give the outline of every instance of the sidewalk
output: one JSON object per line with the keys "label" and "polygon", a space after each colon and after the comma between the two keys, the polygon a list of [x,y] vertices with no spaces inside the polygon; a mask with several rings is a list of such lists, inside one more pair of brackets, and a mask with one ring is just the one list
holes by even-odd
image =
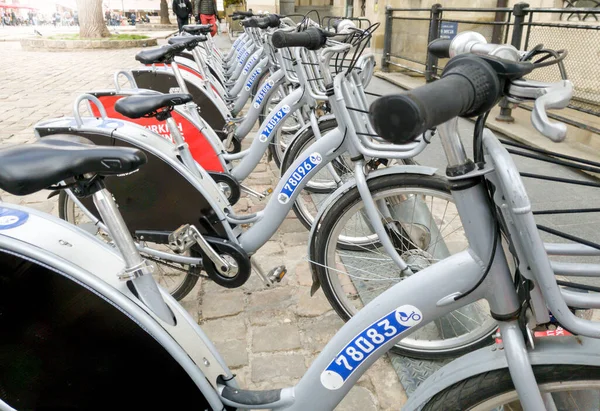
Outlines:
{"label": "sidewalk", "polygon": [[[8,42],[19,41],[25,39],[41,38],[64,34],[79,34],[79,26],[61,26],[55,27],[51,25],[45,25],[43,26],[0,26],[0,42]],[[150,31],[143,31],[139,30],[134,26],[109,26],[109,31],[113,34],[135,34],[148,36],[149,38],[163,39],[176,32],[176,30]]]}

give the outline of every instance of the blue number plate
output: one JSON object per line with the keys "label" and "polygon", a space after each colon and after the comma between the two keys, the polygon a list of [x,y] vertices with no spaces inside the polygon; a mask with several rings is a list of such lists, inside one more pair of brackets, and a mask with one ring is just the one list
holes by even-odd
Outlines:
{"label": "blue number plate", "polygon": [[263,128],[259,137],[260,142],[264,143],[268,142],[271,134],[276,127],[286,116],[290,111],[290,105],[283,105],[279,110],[270,115],[268,121]]}
{"label": "blue number plate", "polygon": [[257,94],[255,100],[253,104],[256,109],[258,109],[262,103],[269,90],[274,86],[274,81],[270,80],[265,83],[261,89]]}
{"label": "blue number plate", "polygon": [[339,389],[358,367],[372,354],[388,342],[393,339],[401,333],[421,322],[422,318],[422,314],[415,306],[405,305],[398,308],[369,326],[358,335],[340,351],[329,365],[323,372],[320,379],[324,387],[330,390],[335,390]]}
{"label": "blue number plate", "polygon": [[284,186],[278,195],[278,201],[282,204],[288,203],[296,189],[313,168],[322,162],[322,156],[316,152],[309,155],[307,159],[300,164],[289,177]]}
{"label": "blue number plate", "polygon": [[258,76],[262,71],[263,70],[259,67],[255,69],[249,78],[248,81],[245,86],[246,91],[249,91],[251,88],[254,82]]}
{"label": "blue number plate", "polygon": [[242,73],[243,75],[247,75],[250,70],[252,66],[256,61],[257,60],[257,56],[253,56],[248,62],[244,68]]}

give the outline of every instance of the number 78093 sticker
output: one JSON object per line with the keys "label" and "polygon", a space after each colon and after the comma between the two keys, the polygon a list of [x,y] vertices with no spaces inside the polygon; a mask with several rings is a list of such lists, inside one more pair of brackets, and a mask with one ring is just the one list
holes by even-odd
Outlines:
{"label": "number 78093 sticker", "polygon": [[364,330],[345,346],[335,357],[328,366],[321,374],[321,382],[324,387],[330,390],[336,390],[343,386],[345,382],[353,373],[367,358],[384,345],[399,334],[420,323],[422,319],[422,314],[416,307],[408,305],[404,305],[391,312],[372,324]]}

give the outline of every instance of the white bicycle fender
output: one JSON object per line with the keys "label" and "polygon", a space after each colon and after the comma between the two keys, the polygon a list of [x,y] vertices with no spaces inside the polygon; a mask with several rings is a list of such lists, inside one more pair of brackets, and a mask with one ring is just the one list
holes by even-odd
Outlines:
{"label": "white bicycle fender", "polygon": [[[456,383],[480,374],[507,367],[506,355],[503,350],[499,349],[495,345],[482,348],[458,358],[440,369],[431,376],[410,396],[408,401],[402,409],[404,411],[420,409],[433,396]],[[570,337],[550,337],[536,340],[535,349],[528,349],[529,359],[532,365],[550,365],[554,364],[571,365],[583,365],[600,366],[600,340],[578,336]]]}

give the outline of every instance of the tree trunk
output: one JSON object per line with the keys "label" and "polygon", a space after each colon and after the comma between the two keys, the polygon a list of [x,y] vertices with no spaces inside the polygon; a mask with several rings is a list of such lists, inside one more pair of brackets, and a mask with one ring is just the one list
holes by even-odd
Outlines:
{"label": "tree trunk", "polygon": [[76,0],[78,11],[80,30],[80,39],[89,38],[93,38],[110,37],[110,33],[105,23],[102,7],[102,0]]}
{"label": "tree trunk", "polygon": [[168,7],[167,0],[161,0],[160,7],[160,19],[161,17],[160,23],[163,24],[171,24],[169,17]]}

